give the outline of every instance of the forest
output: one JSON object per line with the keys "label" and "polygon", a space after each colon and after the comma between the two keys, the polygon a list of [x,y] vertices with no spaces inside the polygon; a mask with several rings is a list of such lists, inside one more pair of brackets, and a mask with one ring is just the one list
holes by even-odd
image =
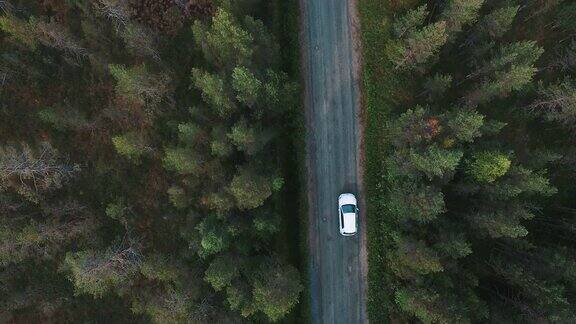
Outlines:
{"label": "forest", "polygon": [[298,220],[285,204],[299,204],[296,144],[302,111],[297,70],[296,24],[293,1],[229,0],[0,0],[0,323],[261,323],[300,318],[298,306],[304,287],[299,254]]}
{"label": "forest", "polygon": [[369,314],[372,322],[479,323],[576,323],[576,45],[576,3],[568,0],[474,0],[387,1],[359,0],[365,61],[364,86],[367,108],[367,166],[369,265]]}

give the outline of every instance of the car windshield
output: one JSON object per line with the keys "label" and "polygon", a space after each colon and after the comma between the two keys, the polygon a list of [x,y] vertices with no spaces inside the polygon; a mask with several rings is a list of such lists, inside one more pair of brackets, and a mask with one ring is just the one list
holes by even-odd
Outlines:
{"label": "car windshield", "polygon": [[348,204],[342,206],[342,212],[346,214],[347,213],[355,213],[356,209],[354,205]]}

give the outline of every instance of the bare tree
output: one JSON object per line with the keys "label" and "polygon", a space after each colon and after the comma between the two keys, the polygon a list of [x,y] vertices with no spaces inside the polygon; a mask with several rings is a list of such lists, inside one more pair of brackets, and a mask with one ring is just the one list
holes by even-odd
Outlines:
{"label": "bare tree", "polygon": [[14,146],[0,147],[0,190],[10,188],[14,190],[35,203],[40,201],[40,193],[59,188],[77,174],[80,169],[78,165],[70,165],[59,161],[56,150],[54,150],[48,142],[43,143],[38,151],[32,150],[27,144],[23,144],[18,148]]}
{"label": "bare tree", "polygon": [[79,45],[67,31],[65,27],[55,22],[47,22],[36,20],[32,20],[33,30],[37,33],[39,41],[46,46],[54,48],[63,51],[72,58],[78,61],[88,56],[88,51],[83,47]]}
{"label": "bare tree", "polygon": [[130,17],[128,5],[128,1],[118,0],[98,0],[93,2],[94,8],[103,16],[112,21],[116,29],[119,29],[127,25]]}
{"label": "bare tree", "polygon": [[2,11],[5,13],[9,13],[13,11],[13,5],[7,0],[0,0],[0,11]]}

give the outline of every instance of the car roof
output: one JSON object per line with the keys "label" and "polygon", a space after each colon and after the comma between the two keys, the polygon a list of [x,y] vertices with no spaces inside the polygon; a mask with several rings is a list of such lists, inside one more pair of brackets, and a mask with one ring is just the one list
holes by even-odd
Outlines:
{"label": "car roof", "polygon": [[356,215],[353,213],[347,213],[343,215],[343,232],[348,233],[352,233],[356,232]]}

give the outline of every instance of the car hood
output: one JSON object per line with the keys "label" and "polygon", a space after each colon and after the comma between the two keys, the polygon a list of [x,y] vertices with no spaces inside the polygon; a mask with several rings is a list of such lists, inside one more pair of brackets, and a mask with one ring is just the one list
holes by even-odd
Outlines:
{"label": "car hood", "polygon": [[351,194],[341,194],[339,198],[339,202],[341,206],[344,205],[348,204],[357,205],[357,202],[355,196]]}

